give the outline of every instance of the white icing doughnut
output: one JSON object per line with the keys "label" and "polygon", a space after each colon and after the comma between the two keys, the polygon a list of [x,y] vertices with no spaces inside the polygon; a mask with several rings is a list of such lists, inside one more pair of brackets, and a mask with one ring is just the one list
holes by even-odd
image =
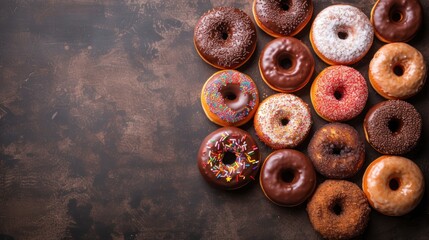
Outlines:
{"label": "white icing doughnut", "polygon": [[318,14],[313,23],[310,34],[310,37],[313,48],[318,56],[327,63],[333,65],[350,65],[362,59],[369,50],[372,44],[374,36],[374,30],[367,16],[362,11],[355,7],[348,5],[334,5],[324,9]]}

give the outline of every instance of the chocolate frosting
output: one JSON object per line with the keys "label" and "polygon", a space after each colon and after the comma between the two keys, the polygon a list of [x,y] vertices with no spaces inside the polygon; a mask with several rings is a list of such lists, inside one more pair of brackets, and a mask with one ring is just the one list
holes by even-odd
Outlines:
{"label": "chocolate frosting", "polygon": [[[260,178],[260,184],[266,196],[273,202],[282,206],[293,206],[303,203],[312,193],[316,184],[316,175],[311,161],[302,153],[298,151],[290,149],[285,149],[281,150],[278,150],[269,155],[262,166]],[[282,178],[282,174],[287,171],[294,175],[290,182],[287,182]]]}
{"label": "chocolate frosting", "polygon": [[[206,181],[212,185],[221,189],[225,189],[230,190],[239,188],[254,180],[260,165],[260,152],[255,142],[249,133],[236,127],[224,127],[214,131],[210,134],[202,141],[201,146],[198,152],[197,163],[200,172]],[[224,158],[227,151],[235,155],[235,161],[231,163],[224,163],[225,159]]]}
{"label": "chocolate frosting", "polygon": [[255,26],[248,15],[242,11],[238,9],[230,7],[218,7],[209,11],[202,16],[195,27],[194,36],[194,40],[195,46],[202,58],[214,66],[223,69],[233,69],[239,67],[250,58],[256,47],[256,42],[257,38]]}
{"label": "chocolate frosting", "polygon": [[[401,100],[389,100],[377,104],[370,109],[366,115],[364,121],[364,128],[366,135],[368,141],[374,149],[383,154],[399,155],[410,151],[417,143],[421,135],[422,127],[422,118],[415,108],[411,104]],[[390,122],[395,120],[397,126],[397,130],[392,132],[392,131],[389,127]]]}
{"label": "chocolate frosting", "polygon": [[[372,20],[376,33],[389,42],[405,42],[412,39],[422,25],[423,11],[421,6],[418,0],[379,0],[374,7],[372,16]],[[400,14],[402,18],[395,22],[392,18],[393,13]]]}
{"label": "chocolate frosting", "polygon": [[364,163],[365,155],[365,150],[363,141],[360,138],[356,130],[352,126],[341,123],[331,123],[323,126],[323,127],[316,131],[308,146],[308,154],[318,172],[329,178],[342,179],[351,177],[357,173]]}
{"label": "chocolate frosting", "polygon": [[[311,0],[291,0],[287,1],[271,0],[256,0],[254,4],[254,10],[255,18],[257,18],[261,24],[267,28],[271,31],[276,35],[285,36],[290,36],[294,35],[307,23],[313,12],[313,5]],[[285,5],[287,5],[287,10],[285,10]]]}
{"label": "chocolate frosting", "polygon": [[[286,92],[291,92],[299,90],[307,84],[313,73],[315,64],[314,59],[309,49],[298,39],[291,37],[284,37],[280,38],[277,38],[266,45],[261,54],[259,62],[261,74],[269,86],[275,90]],[[280,62],[286,58],[289,59],[291,63],[290,68],[286,69],[281,66]]]}

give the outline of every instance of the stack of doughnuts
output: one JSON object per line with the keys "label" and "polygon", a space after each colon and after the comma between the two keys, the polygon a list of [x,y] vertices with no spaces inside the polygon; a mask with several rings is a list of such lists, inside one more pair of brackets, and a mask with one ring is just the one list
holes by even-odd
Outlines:
{"label": "stack of doughnuts", "polygon": [[[230,7],[217,7],[202,15],[195,27],[194,44],[197,52],[205,62],[218,69],[205,83],[201,92],[201,103],[204,112],[209,120],[222,127],[209,134],[203,141],[198,152],[198,167],[204,179],[217,188],[231,190],[239,188],[256,179],[259,171],[259,181],[263,194],[274,204],[286,207],[293,207],[307,202],[308,217],[315,230],[324,238],[333,239],[354,238],[362,234],[368,224],[371,209],[390,216],[401,216],[413,210],[422,198],[424,190],[424,176],[418,165],[411,160],[401,156],[415,149],[419,141],[423,126],[422,116],[413,105],[405,101],[419,93],[426,82],[427,70],[424,57],[418,50],[406,43],[413,38],[421,27],[423,11],[419,1],[378,0],[372,8],[370,18],[357,7],[345,4],[331,5],[319,12],[310,25],[314,7],[314,0],[254,0],[252,6],[254,21],[261,30],[273,38],[261,50],[258,62],[260,77],[247,75],[236,70],[251,58],[256,48],[256,29],[250,17],[244,11]],[[380,48],[369,62],[368,80],[373,90],[387,100],[371,105],[363,118],[363,136],[347,122],[355,120],[366,109],[369,92],[367,81],[362,73],[350,66],[362,61],[372,47],[374,36],[386,44]],[[365,139],[380,156],[365,169]],[[327,123],[315,130],[310,138],[313,123],[312,110]],[[262,161],[257,138],[273,151]],[[309,45],[296,38],[309,23]],[[268,95],[264,93],[260,103],[258,87],[264,85],[278,93]],[[250,133],[238,128],[247,123],[252,123],[257,137],[256,142]],[[313,77],[317,68],[314,56],[329,65]],[[349,180],[359,173],[363,173],[362,188]],[[313,79],[308,93],[311,105],[301,98],[306,86]],[[309,136],[306,154],[294,149],[301,147]],[[317,176],[325,180],[317,187]]]}

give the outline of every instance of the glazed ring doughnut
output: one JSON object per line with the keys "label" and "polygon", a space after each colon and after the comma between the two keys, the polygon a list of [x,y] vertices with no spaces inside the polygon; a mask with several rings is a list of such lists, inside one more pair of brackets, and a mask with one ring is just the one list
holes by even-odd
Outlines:
{"label": "glazed ring doughnut", "polygon": [[322,71],[313,82],[310,92],[311,101],[316,112],[319,116],[328,121],[334,122],[335,121],[341,122],[351,120],[361,113],[365,106],[368,96],[368,88],[364,78],[359,71],[347,66],[330,66]]}
{"label": "glazed ring doughnut", "polygon": [[259,97],[256,85],[250,77],[244,74],[234,70],[223,70],[214,74],[207,80],[202,89],[201,96],[201,101],[203,109],[207,117],[213,122],[222,126],[239,126],[249,121],[253,116],[259,104]]}
{"label": "glazed ring doughnut", "polygon": [[360,138],[357,131],[350,125],[339,123],[330,123],[317,130],[310,142],[308,146],[308,154],[318,172],[329,178],[342,179],[351,177],[355,175],[363,165],[365,158],[365,152],[364,143]]}
{"label": "glazed ring doughnut", "polygon": [[350,65],[355,63],[364,57],[369,50],[373,42],[374,32],[373,28],[369,20],[365,14],[357,8],[349,5],[334,5],[326,8],[317,15],[312,25],[310,32],[310,40],[316,54],[326,63],[332,65]]}
{"label": "glazed ring doughnut", "polygon": [[419,113],[411,104],[401,100],[388,100],[374,105],[366,114],[363,125],[366,138],[368,142],[374,149],[383,154],[388,154],[397,155],[407,153],[416,146],[421,135],[422,129],[422,119]]}
{"label": "glazed ring doughnut", "polygon": [[362,234],[368,223],[371,209],[365,196],[361,189],[354,183],[342,180],[325,180],[316,190],[307,206],[307,211],[311,222],[315,230],[321,234],[324,238],[331,239],[348,239],[356,237]]}
{"label": "glazed ring doughnut", "polygon": [[265,144],[274,149],[289,148],[293,148],[300,144],[307,136],[311,128],[312,122],[310,110],[307,104],[300,98],[291,94],[279,93],[270,96],[261,103],[254,117],[254,125],[257,135]]}
{"label": "glazed ring doughnut", "polygon": [[297,91],[304,87],[309,81],[312,76],[314,69],[314,65],[315,65],[313,56],[308,48],[298,39],[291,37],[281,37],[283,38],[278,38],[268,43],[263,50],[260,56],[259,63],[259,68],[262,78],[268,86],[274,90],[281,92],[286,92],[288,93]]}
{"label": "glazed ring doughnut", "polygon": [[396,156],[381,156],[370,164],[366,170],[363,177],[362,184],[363,190],[367,197],[372,207],[383,214],[391,216],[400,216],[408,213],[416,207],[422,199],[425,187],[423,174],[419,167],[413,162],[407,158]]}
{"label": "glazed ring doughnut", "polygon": [[371,61],[369,67],[369,80],[374,89],[382,96],[387,99],[405,99],[415,95],[422,89],[424,84],[425,84],[427,71],[426,68],[426,64],[422,54],[416,49],[405,43],[391,43],[385,45],[378,50]]}
{"label": "glazed ring doughnut", "polygon": [[406,42],[412,39],[416,34],[422,25],[423,13],[423,9],[418,0],[409,0],[405,1],[399,0],[378,0],[375,4],[371,12],[371,22],[374,26],[375,34],[381,41],[389,43],[392,42]]}
{"label": "glazed ring doughnut", "polygon": [[261,169],[260,178],[260,185],[266,197],[274,203],[281,206],[285,206],[289,207],[298,205],[304,202],[314,191],[316,184],[316,174],[310,160],[301,152],[291,149],[283,149],[281,150],[276,150],[267,157]]}
{"label": "glazed ring doughnut", "polygon": [[224,127],[214,131],[205,138],[202,142],[198,153],[197,162],[200,172],[206,181],[212,185],[221,189],[233,190],[242,187],[255,179],[260,163],[260,153],[257,145],[249,133],[236,127]]}
{"label": "glazed ring doughnut", "polygon": [[209,11],[202,16],[197,23],[194,32],[194,44],[198,53],[204,61],[216,68],[225,69],[234,69],[239,67],[245,63],[251,56],[255,50],[257,37],[255,27],[250,17],[244,12],[238,9],[230,7],[218,7]]}
{"label": "glazed ring doughnut", "polygon": [[307,24],[310,20],[313,12],[313,4],[311,0],[290,0],[286,1],[254,0],[253,7],[252,9],[255,21],[262,30],[273,37],[293,36],[300,32]]}

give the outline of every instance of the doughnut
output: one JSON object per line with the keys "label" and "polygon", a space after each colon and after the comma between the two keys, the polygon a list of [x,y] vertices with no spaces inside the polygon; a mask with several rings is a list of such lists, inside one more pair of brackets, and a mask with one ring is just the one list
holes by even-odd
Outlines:
{"label": "doughnut", "polygon": [[351,120],[361,113],[365,106],[368,96],[368,88],[364,77],[356,70],[350,67],[344,66],[331,66],[324,69],[316,78],[311,86],[310,95],[311,101],[316,112],[319,116],[328,121],[333,122],[333,121],[340,122]]}
{"label": "doughnut", "polygon": [[215,73],[207,80],[202,89],[201,96],[201,103],[206,116],[213,122],[222,126],[239,126],[249,121],[253,116],[259,104],[259,95],[256,85],[250,77],[235,70],[223,70]]}
{"label": "doughnut", "polygon": [[221,189],[231,190],[239,188],[254,180],[260,166],[260,153],[256,143],[253,139],[250,134],[245,131],[235,127],[224,127],[216,130],[208,135],[202,142],[198,152],[197,163],[200,172],[205,180],[210,184]]}
{"label": "doughnut", "polygon": [[370,21],[374,27],[374,31],[377,38],[382,41],[387,43],[396,42],[406,42],[412,39],[420,28],[422,24],[423,14],[423,9],[418,0],[378,0],[372,9]]}
{"label": "doughnut", "polygon": [[342,179],[351,177],[355,175],[363,165],[365,158],[365,152],[364,143],[359,136],[357,131],[352,126],[341,123],[330,123],[317,130],[310,141],[308,148],[308,154],[318,172],[328,178]]}
{"label": "doughnut", "polygon": [[364,174],[362,182],[362,188],[367,197],[370,204],[374,209],[383,214],[390,216],[401,216],[406,214],[413,210],[419,203],[423,196],[425,186],[423,173],[417,165],[409,159],[398,156],[387,156],[385,155],[378,158],[369,165]]}
{"label": "doughnut", "polygon": [[283,149],[281,150],[276,150],[267,157],[262,166],[260,176],[260,185],[266,197],[274,203],[281,206],[285,206],[289,207],[298,205],[304,202],[314,191],[316,184],[316,174],[310,160],[301,152],[291,149]]}
{"label": "doughnut", "polygon": [[200,18],[195,27],[194,34],[194,44],[197,51],[201,58],[206,62],[216,68],[223,69],[234,69],[239,67],[247,61],[253,53],[256,47],[256,39],[257,41],[256,29],[250,17],[244,11],[230,7],[217,7],[207,12]]}
{"label": "doughnut", "polygon": [[302,88],[306,85],[312,76],[315,64],[313,56],[308,48],[302,42],[295,38],[291,37],[282,37],[274,40],[267,44],[260,55],[259,64],[259,69],[263,80],[269,87],[276,91],[289,93],[300,90]]}
{"label": "doughnut", "polygon": [[374,36],[374,30],[368,18],[362,11],[355,7],[348,5],[332,5],[321,11],[316,17],[312,25],[310,32],[310,41],[315,52],[325,63],[332,65],[350,65],[355,63],[362,59],[369,50],[372,44]]}
{"label": "doughnut", "polygon": [[411,104],[401,100],[388,100],[374,105],[367,113],[364,119],[363,126],[366,140],[374,149],[382,154],[398,155],[407,153],[416,146],[421,135],[422,129],[422,119],[419,113]]}
{"label": "doughnut", "polygon": [[422,89],[426,79],[426,64],[422,54],[416,49],[405,43],[392,43],[384,45],[375,54],[369,65],[369,79],[372,86],[381,96],[387,99],[406,99],[418,93]]}
{"label": "doughnut", "polygon": [[300,144],[307,136],[311,128],[312,122],[310,110],[307,104],[300,98],[294,95],[285,93],[280,93],[269,96],[261,103],[255,114],[254,121],[254,126],[256,133],[260,140],[270,147],[274,149],[289,148],[293,148]]}
{"label": "doughnut", "polygon": [[362,234],[368,223],[371,209],[365,196],[361,189],[354,183],[343,180],[327,180],[319,185],[311,199],[307,205],[307,210],[310,221],[316,231],[321,234],[324,238],[331,239],[347,239],[354,238]]}
{"label": "doughnut", "polygon": [[256,24],[265,32],[273,37],[293,36],[300,32],[307,24],[310,20],[313,12],[313,4],[311,0],[254,0],[252,10]]}

